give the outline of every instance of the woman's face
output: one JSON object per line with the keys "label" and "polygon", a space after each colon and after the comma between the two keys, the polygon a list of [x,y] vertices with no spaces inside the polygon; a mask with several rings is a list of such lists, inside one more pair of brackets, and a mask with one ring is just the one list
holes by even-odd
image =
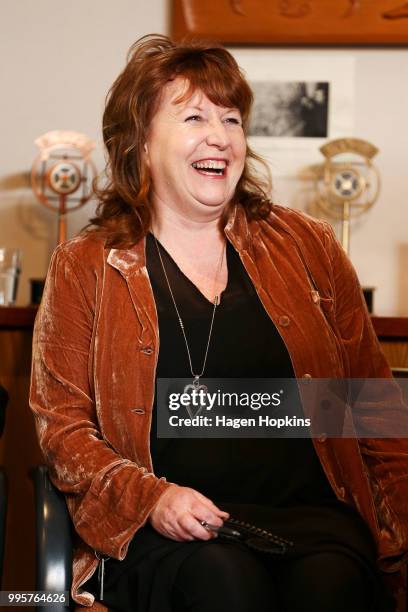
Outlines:
{"label": "woman's face", "polygon": [[176,99],[186,91],[187,83],[181,77],[165,85],[157,111],[153,117],[149,130],[145,149],[153,183],[154,204],[157,210],[161,205],[168,206],[190,218],[213,218],[221,214],[222,210],[231,199],[238,181],[243,171],[246,153],[246,143],[239,110],[217,106],[200,91],[196,91],[190,98],[180,103],[175,103]]}

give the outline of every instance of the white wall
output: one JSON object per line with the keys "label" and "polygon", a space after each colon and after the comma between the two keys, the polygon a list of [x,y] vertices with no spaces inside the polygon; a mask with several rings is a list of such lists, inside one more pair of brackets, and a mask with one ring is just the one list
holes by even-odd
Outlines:
{"label": "white wall", "polygon": [[[93,157],[100,170],[104,165],[100,131],[103,103],[108,89],[124,65],[128,48],[138,37],[152,32],[168,33],[168,10],[166,0],[71,0],[65,3],[52,0],[1,0],[0,23],[0,107],[0,245],[21,247],[23,251],[23,270],[18,299],[18,304],[27,304],[29,300],[29,277],[44,277],[56,238],[56,215],[38,203],[33,196],[30,185],[29,172],[37,150],[33,140],[51,129],[66,129],[82,132],[97,142],[97,149]],[[94,204],[89,204],[68,219],[70,237],[78,231],[93,213]]]}
{"label": "white wall", "polygon": [[[370,141],[381,150],[373,161],[381,173],[382,189],[378,200],[368,213],[352,224],[350,256],[358,272],[362,285],[376,287],[374,303],[376,315],[408,315],[408,170],[406,149],[408,141],[408,49],[348,49],[345,53],[354,55],[356,63],[355,78],[355,136]],[[283,191],[291,199],[290,193],[295,187],[284,183],[276,185],[281,198]],[[319,53],[332,53],[336,51],[323,50]]]}
{"label": "white wall", "polygon": [[[20,305],[28,302],[28,278],[44,276],[55,238],[55,216],[35,201],[31,191],[28,174],[36,152],[33,140],[50,129],[70,129],[84,133],[98,142],[95,158],[100,170],[103,166],[100,127],[104,96],[124,63],[127,49],[138,37],[151,32],[168,33],[168,2],[161,0],[74,0],[68,3],[58,3],[52,0],[2,0],[0,28],[1,85],[0,140],[0,245],[21,246],[24,252],[24,269],[19,297]],[[352,228],[351,256],[363,284],[377,287],[375,302],[377,314],[408,315],[408,169],[405,150],[408,139],[408,49],[346,49],[356,57],[356,91],[355,136],[371,141],[381,150],[375,161],[382,175],[383,188],[379,200],[367,215]],[[302,208],[305,203],[298,199],[299,185],[278,178],[274,184],[279,202]],[[93,203],[69,219],[69,236],[78,231],[92,213]],[[318,53],[331,54],[332,50],[322,49]]]}

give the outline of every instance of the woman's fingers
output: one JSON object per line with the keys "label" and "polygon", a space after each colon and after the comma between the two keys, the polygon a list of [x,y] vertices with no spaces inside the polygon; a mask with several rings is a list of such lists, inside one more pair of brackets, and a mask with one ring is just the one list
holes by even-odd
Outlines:
{"label": "woman's fingers", "polygon": [[162,530],[161,534],[178,541],[190,541],[195,539],[208,540],[216,537],[217,534],[207,529],[190,513],[185,513],[175,522],[161,525]]}
{"label": "woman's fingers", "polygon": [[150,523],[157,531],[166,537],[179,541],[188,541],[194,539],[207,540],[217,536],[214,532],[205,528],[200,522],[203,521],[220,527],[229,514],[218,508],[210,499],[193,489],[172,484],[161,497],[149,516]]}
{"label": "woman's fingers", "polygon": [[208,498],[199,492],[192,489],[192,490],[196,496],[201,501],[206,505],[218,516],[225,519],[229,517],[229,513],[220,509]]}
{"label": "woman's fingers", "polygon": [[212,538],[217,535],[213,532],[205,528],[201,523],[193,514],[186,514],[181,517],[180,522],[183,529],[191,535],[195,539],[208,540]]}
{"label": "woman's fingers", "polygon": [[176,541],[191,541],[196,539],[205,540],[213,539],[213,534],[207,530],[195,519],[191,516],[186,515],[183,519],[175,524],[172,524],[161,526],[160,533],[165,536]]}

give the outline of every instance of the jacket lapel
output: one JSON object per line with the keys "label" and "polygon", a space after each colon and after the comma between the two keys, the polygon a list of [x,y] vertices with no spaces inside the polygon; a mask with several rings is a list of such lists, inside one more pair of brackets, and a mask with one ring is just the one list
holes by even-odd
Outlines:
{"label": "jacket lapel", "polygon": [[152,289],[146,266],[145,237],[129,249],[111,249],[107,259],[107,263],[118,271],[126,281],[133,305],[142,327],[142,342],[148,343],[150,339],[154,339],[155,343],[158,344],[158,318]]}

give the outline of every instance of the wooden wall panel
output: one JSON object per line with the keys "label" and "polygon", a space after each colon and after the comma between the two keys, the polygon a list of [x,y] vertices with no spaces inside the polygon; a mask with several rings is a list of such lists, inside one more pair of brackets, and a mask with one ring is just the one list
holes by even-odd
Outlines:
{"label": "wooden wall panel", "polygon": [[34,502],[33,490],[29,476],[30,468],[42,462],[41,455],[36,438],[33,419],[29,409],[28,402],[32,333],[30,329],[2,329],[0,333],[0,382],[8,391],[10,399],[7,409],[5,430],[0,443],[0,463],[5,469],[8,481],[9,492],[4,570],[2,586],[3,590],[34,590],[35,580]]}

